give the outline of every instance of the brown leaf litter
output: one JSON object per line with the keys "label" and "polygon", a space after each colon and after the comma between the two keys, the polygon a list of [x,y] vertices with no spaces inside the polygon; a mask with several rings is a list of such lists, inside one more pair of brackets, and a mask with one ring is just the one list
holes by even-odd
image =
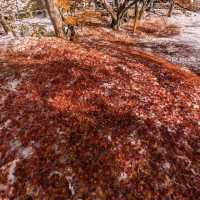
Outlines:
{"label": "brown leaf litter", "polygon": [[142,52],[116,48],[109,52],[104,52],[102,45],[100,49],[68,43],[62,40],[52,38],[50,39],[41,39],[35,47],[25,51],[17,52],[8,52],[1,57],[0,72],[0,199],[94,199],[129,200],[140,199],[168,199],[185,200],[198,199],[200,194],[200,78],[193,74],[152,55],[146,54]]}

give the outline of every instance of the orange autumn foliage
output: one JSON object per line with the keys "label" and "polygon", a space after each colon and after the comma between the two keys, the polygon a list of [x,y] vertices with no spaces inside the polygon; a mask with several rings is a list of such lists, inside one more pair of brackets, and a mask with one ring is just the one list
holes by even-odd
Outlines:
{"label": "orange autumn foliage", "polygon": [[61,9],[66,12],[70,10],[71,6],[71,3],[69,1],[65,0],[57,0],[56,2],[56,6],[60,9]]}
{"label": "orange autumn foliage", "polygon": [[[77,26],[81,24],[83,24],[87,21],[93,18],[99,18],[101,17],[101,13],[93,11],[87,11],[83,12],[84,13],[77,15],[79,16],[63,16],[63,23],[67,25]],[[72,7],[72,2],[68,0],[57,0],[56,2],[56,6],[61,10],[64,12],[69,12]]]}
{"label": "orange autumn foliage", "polygon": [[97,12],[91,11],[85,11],[85,12],[77,16],[64,16],[64,24],[72,25],[77,26],[81,24],[83,24],[92,19],[93,18],[100,18],[101,16],[101,14]]}
{"label": "orange autumn foliage", "polygon": [[67,16],[65,17],[64,18],[64,24],[75,26],[78,26],[79,25],[79,21],[77,17],[71,16]]}

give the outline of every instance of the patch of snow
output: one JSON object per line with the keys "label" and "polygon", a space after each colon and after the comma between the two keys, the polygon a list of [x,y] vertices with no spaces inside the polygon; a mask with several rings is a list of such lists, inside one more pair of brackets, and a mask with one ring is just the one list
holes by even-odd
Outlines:
{"label": "patch of snow", "polygon": [[26,8],[27,8],[27,7],[30,2],[31,1],[23,0],[16,0],[16,4],[19,10],[23,10],[22,11]]}
{"label": "patch of snow", "polygon": [[3,128],[8,128],[12,121],[9,119],[8,120],[4,122],[4,124],[0,126],[0,130],[5,129]]}
{"label": "patch of snow", "polygon": [[112,138],[111,135],[108,135],[107,137],[108,141],[112,142]]}
{"label": "patch of snow", "polygon": [[17,159],[15,160],[10,163],[10,167],[8,173],[8,181],[10,185],[13,185],[14,184],[16,179],[15,175],[16,165],[17,167],[17,162],[19,162],[19,160]]}
{"label": "patch of snow", "polygon": [[21,80],[14,79],[14,80],[8,82],[8,89],[11,91],[16,92],[17,91],[17,87],[21,82]]}
{"label": "patch of snow", "polygon": [[28,147],[20,149],[19,154],[20,152],[20,156],[23,156],[21,157],[25,159],[30,157],[33,153],[33,148],[31,147]]}
{"label": "patch of snow", "polygon": [[28,73],[24,72],[22,72],[21,74],[21,78],[22,77],[24,78],[28,76]]}
{"label": "patch of snow", "polygon": [[139,152],[139,154],[143,155],[146,154],[146,150],[144,149],[140,149]]}
{"label": "patch of snow", "polygon": [[[195,71],[200,72],[200,56],[199,58],[200,50],[200,12],[195,12],[187,11],[185,14],[178,10],[174,10],[174,14],[169,18],[166,17],[165,20],[166,25],[171,25],[173,24],[178,26],[181,30],[180,34],[174,36],[162,37],[152,37],[142,38],[138,40],[145,46],[141,48],[149,52],[157,53],[166,58],[171,62],[176,64],[180,64]],[[157,20],[157,15],[155,18],[153,15],[151,20],[152,22]]]}
{"label": "patch of snow", "polygon": [[[52,33],[53,32],[54,32],[53,26],[51,23],[50,19],[47,17],[42,17],[44,18],[39,17],[35,17],[33,18],[29,18],[20,20],[16,20],[13,24],[17,37],[14,37],[11,32],[7,35],[4,35],[0,36],[0,46],[2,49],[2,51],[4,51],[9,47],[11,47],[15,49],[13,50],[23,51],[28,48],[31,47],[33,47],[37,45],[38,39],[37,37],[31,37],[36,29],[33,27],[36,27],[40,26],[44,30],[47,35]],[[25,37],[21,37],[21,32],[22,30],[25,31],[25,35],[22,35]]]}
{"label": "patch of snow", "polygon": [[200,13],[198,13],[188,12],[188,15],[181,14],[175,15],[172,16],[174,17],[169,18],[169,23],[177,24],[181,26],[182,30],[181,34],[177,36],[173,37],[176,39],[187,43],[190,45],[193,45],[198,48],[199,48],[200,42]]}
{"label": "patch of snow", "polygon": [[128,177],[127,173],[126,172],[122,172],[118,178],[119,181],[122,181],[127,179]]}
{"label": "patch of snow", "polygon": [[12,141],[9,143],[11,148],[11,151],[15,151],[16,150],[20,147],[21,147],[22,144],[21,143],[19,140],[14,140],[16,141]]}
{"label": "patch of snow", "polygon": [[169,162],[165,162],[162,166],[163,169],[166,170],[170,169],[171,165]]}
{"label": "patch of snow", "polygon": [[11,33],[9,33],[6,35],[0,36],[0,45],[8,46],[15,38]]}
{"label": "patch of snow", "polygon": [[20,20],[16,20],[15,25],[14,23],[15,29],[15,30],[20,37],[21,34],[25,34],[22,36],[29,36],[33,34],[35,32],[33,31],[39,30],[35,28],[41,27],[43,31],[44,30],[47,35],[50,33],[52,33],[54,31],[53,26],[49,18],[47,17],[42,17],[44,18],[38,17],[34,17],[32,18],[28,18]]}
{"label": "patch of snow", "polygon": [[66,177],[66,178],[68,182],[69,186],[69,190],[70,190],[73,197],[75,194],[75,187],[74,189],[73,185],[72,181],[73,183],[73,177],[69,176]]}
{"label": "patch of snow", "polygon": [[59,147],[58,144],[54,144],[53,146],[52,144],[52,148],[55,152],[56,153],[60,152],[59,151]]}
{"label": "patch of snow", "polygon": [[114,85],[114,83],[103,83],[101,87],[108,89],[112,89]]}
{"label": "patch of snow", "polygon": [[12,122],[9,118],[4,124],[4,127],[7,128],[8,128],[11,122]]}

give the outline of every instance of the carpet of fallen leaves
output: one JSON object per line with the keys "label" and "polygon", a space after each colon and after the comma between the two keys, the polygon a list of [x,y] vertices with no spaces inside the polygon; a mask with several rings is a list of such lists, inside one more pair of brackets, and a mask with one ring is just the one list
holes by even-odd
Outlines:
{"label": "carpet of fallen leaves", "polygon": [[192,73],[179,68],[159,58],[136,51],[115,48],[105,53],[103,46],[96,49],[69,43],[62,40],[50,38],[52,39],[41,39],[35,47],[17,52],[9,51],[0,56],[0,199],[36,199],[47,200],[51,199],[62,200],[68,199],[109,200],[155,200],[166,199],[186,200],[199,199],[200,193],[200,78]]}

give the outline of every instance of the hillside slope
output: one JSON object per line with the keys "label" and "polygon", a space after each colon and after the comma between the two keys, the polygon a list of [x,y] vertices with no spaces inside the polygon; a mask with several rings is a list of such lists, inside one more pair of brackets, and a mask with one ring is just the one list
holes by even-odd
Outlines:
{"label": "hillside slope", "polygon": [[6,51],[1,48],[0,62],[0,199],[92,199],[111,199],[116,200],[131,199],[181,199],[198,199],[200,194],[200,78],[192,73],[184,70],[157,57],[137,51],[116,48],[109,52],[100,51],[89,46],[84,46],[53,38],[37,40],[32,47],[25,47]]}

